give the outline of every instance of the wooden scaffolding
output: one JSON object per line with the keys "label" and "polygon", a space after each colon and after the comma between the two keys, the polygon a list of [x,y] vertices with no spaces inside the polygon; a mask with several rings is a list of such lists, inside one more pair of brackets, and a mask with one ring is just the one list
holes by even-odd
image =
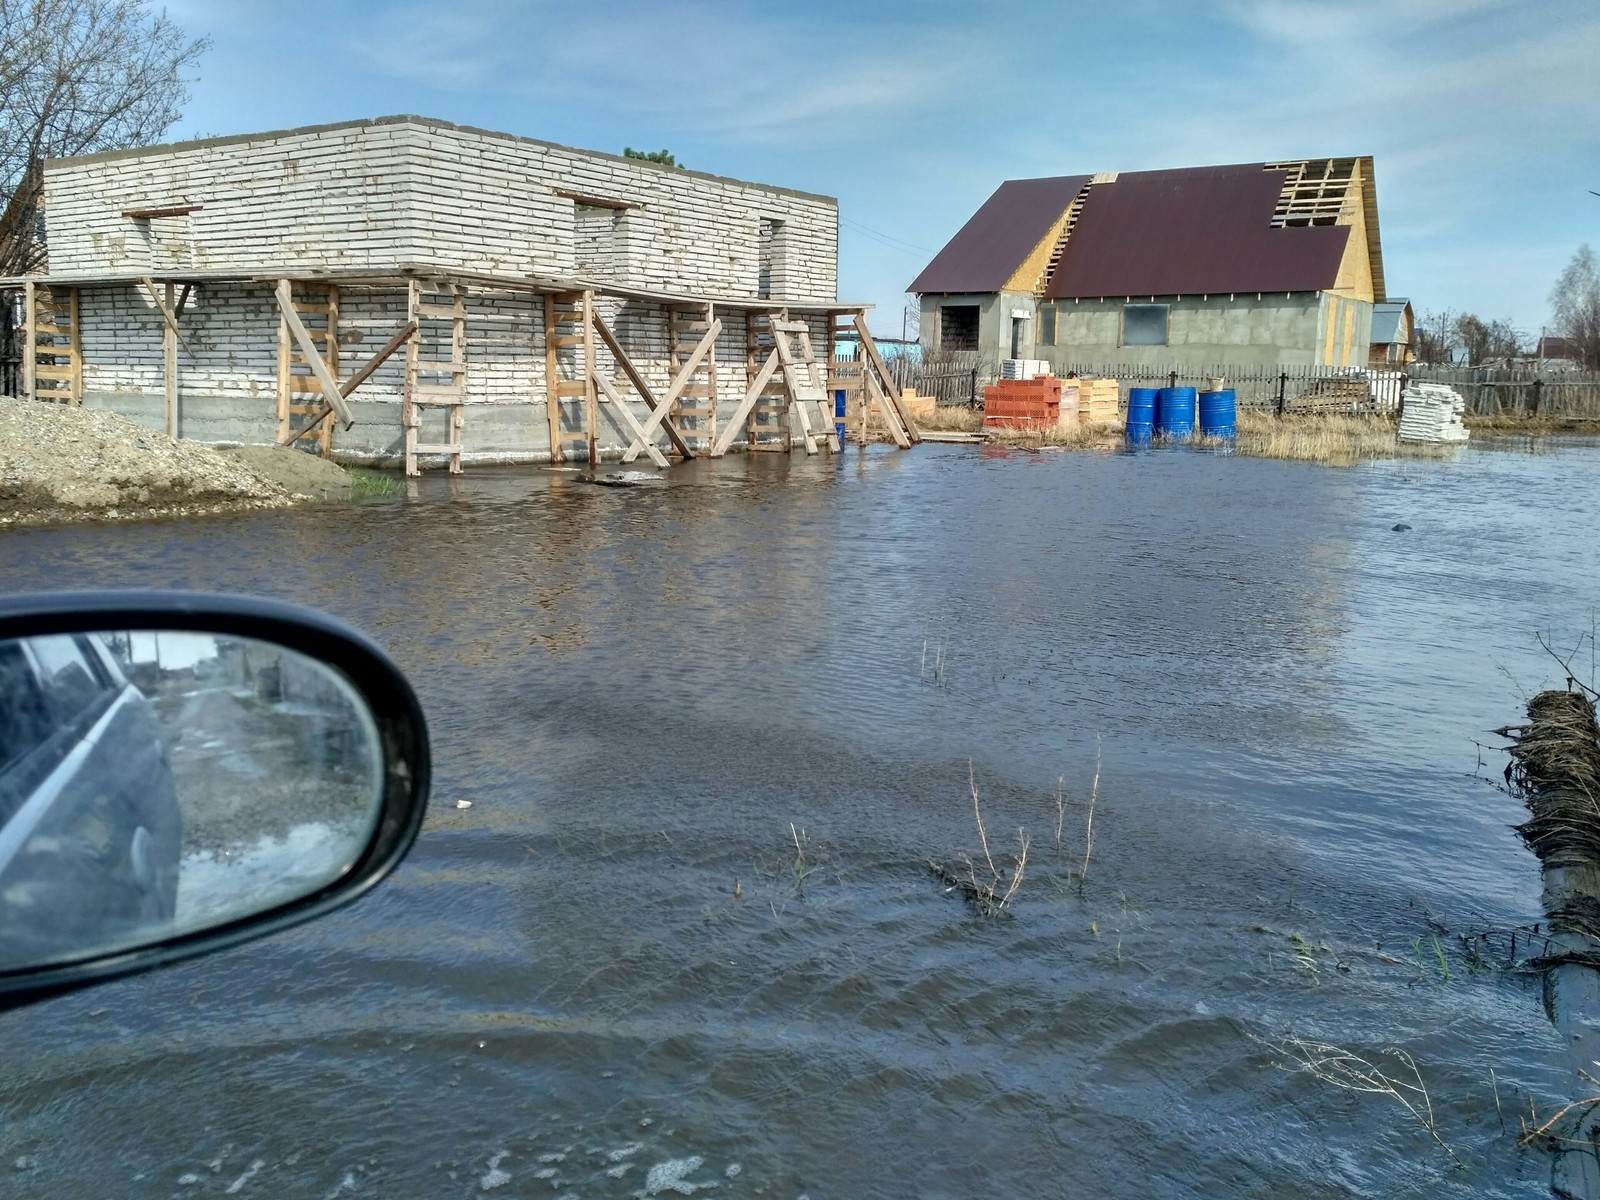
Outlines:
{"label": "wooden scaffolding", "polygon": [[78,288],[27,284],[24,289],[24,321],[22,362],[22,387],[24,394],[37,400],[79,405],[83,397],[83,371]]}

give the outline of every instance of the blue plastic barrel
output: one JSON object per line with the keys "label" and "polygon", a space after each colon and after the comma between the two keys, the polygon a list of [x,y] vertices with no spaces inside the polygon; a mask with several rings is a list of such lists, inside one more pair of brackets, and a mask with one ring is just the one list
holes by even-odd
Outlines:
{"label": "blue plastic barrel", "polygon": [[1196,409],[1196,389],[1189,387],[1171,387],[1159,389],[1154,422],[1156,431],[1170,437],[1179,438],[1192,435],[1195,427]]}
{"label": "blue plastic barrel", "polygon": [[1157,396],[1157,389],[1149,388],[1133,388],[1129,391],[1126,427],[1126,435],[1128,440],[1136,442],[1148,442],[1152,437]]}
{"label": "blue plastic barrel", "polygon": [[1232,440],[1236,435],[1236,399],[1234,390],[1202,391],[1198,398],[1199,430],[1202,435]]}

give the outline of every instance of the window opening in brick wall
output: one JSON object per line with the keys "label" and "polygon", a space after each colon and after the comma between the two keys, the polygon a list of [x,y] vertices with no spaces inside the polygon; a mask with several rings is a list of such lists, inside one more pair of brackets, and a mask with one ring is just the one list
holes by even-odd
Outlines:
{"label": "window opening in brick wall", "polygon": [[1122,346],[1168,345],[1169,304],[1126,304],[1123,310],[1123,331]]}
{"label": "window opening in brick wall", "polygon": [[756,294],[760,299],[770,299],[782,292],[781,266],[785,247],[785,221],[763,217],[759,221],[758,238],[758,264]]}
{"label": "window opening in brick wall", "polygon": [[1038,313],[1037,344],[1043,346],[1054,346],[1056,341],[1057,307],[1054,302],[1042,302],[1039,306]]}
{"label": "window opening in brick wall", "polygon": [[601,280],[613,278],[616,273],[616,259],[619,223],[624,217],[623,211],[612,207],[574,203],[574,257],[576,273],[581,277]]}
{"label": "window opening in brick wall", "polygon": [[947,351],[977,352],[979,345],[979,305],[948,305],[940,307],[940,348]]}

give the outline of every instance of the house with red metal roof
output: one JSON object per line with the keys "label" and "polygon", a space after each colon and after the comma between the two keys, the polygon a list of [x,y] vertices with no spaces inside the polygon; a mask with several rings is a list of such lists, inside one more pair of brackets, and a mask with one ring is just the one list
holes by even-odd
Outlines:
{"label": "house with red metal roof", "polygon": [[1361,367],[1368,359],[1374,305],[1386,300],[1372,158],[1352,157],[1005,181],[908,287],[920,297],[924,354],[972,353],[985,365],[1007,358],[1044,359],[1060,371],[1074,367],[1284,365]]}

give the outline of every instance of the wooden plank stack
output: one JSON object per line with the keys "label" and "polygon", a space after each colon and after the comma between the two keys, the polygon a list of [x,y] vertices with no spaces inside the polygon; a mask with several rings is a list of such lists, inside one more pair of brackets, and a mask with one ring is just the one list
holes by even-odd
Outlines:
{"label": "wooden plank stack", "polygon": [[1114,378],[1081,378],[1075,381],[1079,395],[1077,411],[1078,420],[1083,424],[1116,424],[1119,419],[1119,402],[1120,388],[1119,381]]}

